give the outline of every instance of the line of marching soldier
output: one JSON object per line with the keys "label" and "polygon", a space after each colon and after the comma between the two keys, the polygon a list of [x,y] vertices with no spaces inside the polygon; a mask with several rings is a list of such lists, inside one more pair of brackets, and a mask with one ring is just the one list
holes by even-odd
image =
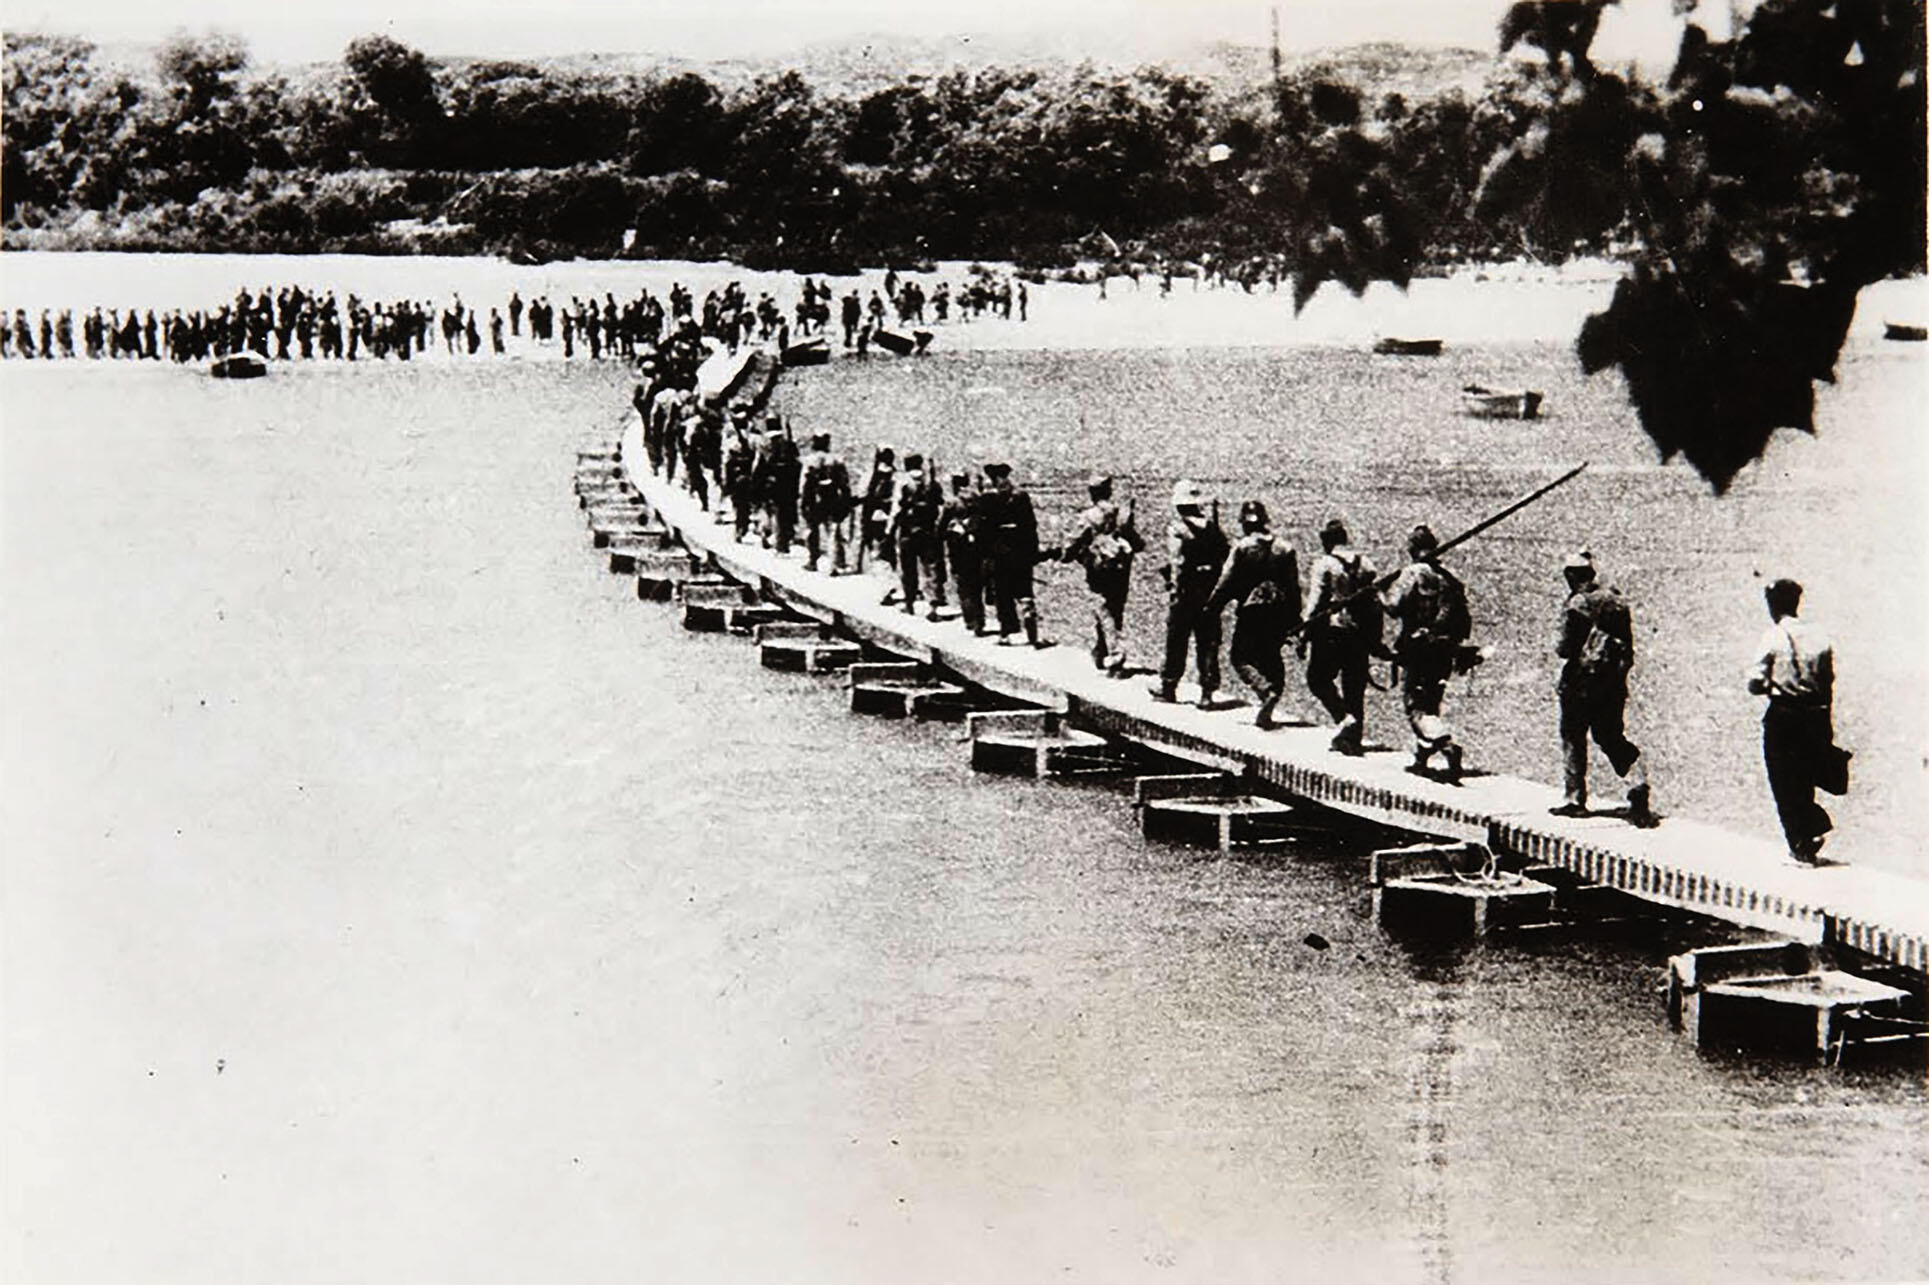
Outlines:
{"label": "line of marching soldier", "polygon": [[[1374,659],[1388,660],[1411,733],[1411,771],[1458,783],[1465,752],[1443,710],[1448,682],[1482,663],[1483,651],[1471,643],[1473,623],[1466,585],[1440,559],[1440,541],[1425,523],[1411,528],[1403,566],[1383,576],[1369,557],[1353,546],[1343,519],[1330,517],[1319,530],[1320,549],[1303,596],[1296,548],[1273,530],[1267,507],[1255,498],[1241,505],[1236,540],[1222,530],[1217,511],[1197,483],[1182,480],[1174,488],[1164,571],[1168,595],[1166,646],[1155,699],[1173,702],[1193,651],[1201,708],[1214,708],[1221,680],[1219,656],[1223,612],[1235,608],[1229,663],[1258,699],[1255,725],[1272,728],[1285,688],[1287,647],[1305,662],[1305,686],[1335,726],[1330,748],[1353,757],[1364,753],[1365,696]],[[1638,826],[1653,824],[1644,760],[1621,728],[1633,650],[1631,617],[1618,593],[1596,582],[1591,555],[1570,557],[1558,655],[1564,660],[1560,691],[1566,798],[1556,812],[1575,816],[1586,812],[1586,742],[1591,735],[1630,784],[1626,817]]]}
{"label": "line of marching soldier", "polygon": [[[1130,673],[1124,617],[1135,560],[1146,548],[1131,500],[1117,500],[1113,479],[1096,475],[1063,543],[1044,545],[1032,500],[1000,460],[951,474],[947,491],[934,461],[879,446],[861,487],[822,431],[800,453],[787,423],[774,415],[754,437],[746,415],[713,411],[687,390],[666,389],[643,406],[651,466],[674,479],[680,461],[689,487],[707,509],[714,477],[719,511],[737,535],[787,553],[801,535],[809,568],[840,576],[882,562],[896,573],[885,602],[939,620],[954,597],[963,627],[1006,644],[1054,645],[1041,635],[1034,586],[1035,566],[1049,560],[1080,566],[1090,595],[1093,665],[1116,678]],[[1174,703],[1191,661],[1202,709],[1218,708],[1223,616],[1234,610],[1226,661],[1257,698],[1255,725],[1271,729],[1286,691],[1288,649],[1304,662],[1304,685],[1335,727],[1329,748],[1343,755],[1364,754],[1365,699],[1374,659],[1387,661],[1411,734],[1411,771],[1457,784],[1465,754],[1444,709],[1449,681],[1481,664],[1466,585],[1441,559],[1441,543],[1424,523],[1410,529],[1401,568],[1383,575],[1334,516],[1319,529],[1320,550],[1302,587],[1298,553],[1257,498],[1240,505],[1236,537],[1224,532],[1217,506],[1197,483],[1181,480],[1173,489],[1165,542],[1166,622],[1154,699]],[[1588,816],[1589,741],[1628,785],[1623,818],[1642,828],[1656,824],[1645,758],[1623,727],[1635,651],[1632,615],[1620,593],[1600,580],[1592,554],[1584,550],[1567,557],[1556,645],[1564,796],[1556,815]],[[1767,591],[1771,625],[1749,668],[1749,690],[1767,697],[1763,755],[1792,860],[1815,864],[1831,823],[1815,792],[1845,792],[1849,752],[1833,745],[1833,649],[1823,632],[1797,618],[1801,586],[1776,580]]]}

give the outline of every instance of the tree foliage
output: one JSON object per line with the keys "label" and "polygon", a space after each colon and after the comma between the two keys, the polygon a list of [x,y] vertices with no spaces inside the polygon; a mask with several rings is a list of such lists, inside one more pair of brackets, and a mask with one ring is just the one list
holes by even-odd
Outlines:
{"label": "tree foliage", "polygon": [[[1605,141],[1625,148],[1618,176],[1637,253],[1608,310],[1588,319],[1577,348],[1585,369],[1620,368],[1645,428],[1665,458],[1682,453],[1719,493],[1749,461],[1760,458],[1776,428],[1814,432],[1814,383],[1831,380],[1859,290],[1875,281],[1923,269],[1925,215],[1923,9],[1918,0],[1767,0],[1733,39],[1718,42],[1689,25],[1672,78],[1636,137],[1614,134]],[[1582,101],[1624,91],[1611,77],[1597,75]]]}

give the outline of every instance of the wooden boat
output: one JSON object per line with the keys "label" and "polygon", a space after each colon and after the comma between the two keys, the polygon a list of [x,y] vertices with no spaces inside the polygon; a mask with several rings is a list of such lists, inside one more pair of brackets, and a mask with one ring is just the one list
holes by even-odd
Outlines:
{"label": "wooden boat", "polygon": [[879,327],[873,336],[874,341],[881,347],[899,356],[921,354],[927,349],[933,338],[933,332],[921,329],[915,330],[908,334]]}
{"label": "wooden boat", "polygon": [[1929,341],[1929,327],[1918,325],[1885,321],[1885,339],[1896,341],[1911,342]]}
{"label": "wooden boat", "polygon": [[1467,415],[1483,418],[1528,420],[1538,418],[1544,394],[1534,390],[1494,390],[1477,384],[1467,384],[1462,389],[1463,410]]}
{"label": "wooden boat", "polygon": [[1384,336],[1375,343],[1373,351],[1380,355],[1439,356],[1444,348],[1444,340],[1437,338],[1409,339]]}
{"label": "wooden boat", "polygon": [[208,370],[209,375],[218,379],[250,379],[264,377],[269,371],[265,360],[253,353],[242,353],[219,358],[211,363]]}
{"label": "wooden boat", "polygon": [[782,365],[786,368],[829,364],[831,353],[827,340],[820,336],[785,346],[781,354]]}

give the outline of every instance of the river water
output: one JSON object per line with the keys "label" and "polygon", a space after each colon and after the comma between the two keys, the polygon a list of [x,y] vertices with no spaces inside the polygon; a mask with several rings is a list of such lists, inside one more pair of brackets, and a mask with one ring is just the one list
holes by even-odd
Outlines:
{"label": "river water", "polygon": [[[621,373],[534,362],[286,369],[249,386],[151,366],[6,365],[0,533],[4,593],[5,1165],[1,1276],[13,1281],[994,1281],[1905,1279],[1929,1274],[1929,1098],[1920,1079],[1701,1057],[1665,1028],[1654,988],[1675,938],[1565,942],[1419,955],[1373,925],[1357,852],[1233,861],[1143,842],[1118,792],[976,778],[952,730],[851,719],[835,683],[763,672],[744,643],[686,634],[592,556],[568,487],[576,443],[623,406]],[[1282,383],[1276,366],[1224,351],[1192,360],[1001,353],[812,372],[783,391],[787,409],[853,436],[1017,455],[1049,509],[1086,465],[1026,425],[1132,387],[1149,419]],[[1423,449],[1337,400],[1365,442],[1431,472],[1383,503],[1371,467],[1319,448],[1276,476],[1241,472],[1237,437],[1188,454],[1100,423],[1144,495],[1182,468],[1303,510],[1319,475],[1383,541],[1420,496],[1461,513],[1531,483],[1594,429],[1569,420],[1499,450],[1464,424]],[[1600,459],[1596,530],[1643,533],[1650,596],[1722,522],[1634,446]],[[1801,465],[1741,500],[1778,519],[1813,509],[1823,531],[1844,511],[1826,457],[1795,447]],[[1496,633],[1544,634],[1541,604],[1488,614]],[[1667,648],[1735,671],[1727,635]],[[1524,530],[1522,564],[1561,545],[1553,523]],[[1306,357],[1327,388],[1357,359],[1333,350]],[[1745,593],[1706,626],[1753,633]],[[1677,766],[1714,734],[1690,729],[1666,742]]]}

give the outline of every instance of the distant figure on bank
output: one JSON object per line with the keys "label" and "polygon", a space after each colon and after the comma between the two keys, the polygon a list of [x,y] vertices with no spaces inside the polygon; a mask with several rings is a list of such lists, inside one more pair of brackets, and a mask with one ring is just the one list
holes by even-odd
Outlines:
{"label": "distant figure on bank", "polygon": [[1185,672],[1189,642],[1196,653],[1201,709],[1209,706],[1220,684],[1219,653],[1221,630],[1219,615],[1208,608],[1229,552],[1229,544],[1215,513],[1208,515],[1205,493],[1194,481],[1182,480],[1175,484],[1166,544],[1167,562],[1164,573],[1168,591],[1168,614],[1160,682],[1153,695],[1161,702],[1176,702],[1178,684]]}
{"label": "distant figure on bank", "polygon": [[1095,666],[1118,676],[1123,674],[1128,656],[1122,628],[1134,557],[1145,547],[1129,503],[1123,510],[1113,497],[1114,479],[1101,475],[1088,481],[1089,506],[1079,514],[1077,530],[1059,554],[1062,560],[1083,566],[1088,588],[1094,596],[1093,613],[1095,636],[1091,655]]}
{"label": "distant figure on bank", "polygon": [[1306,674],[1307,687],[1338,725],[1330,747],[1343,754],[1362,755],[1364,694],[1370,657],[1381,650],[1383,619],[1375,585],[1377,572],[1369,558],[1351,547],[1347,530],[1340,518],[1330,519],[1319,532],[1324,553],[1315,565],[1301,646],[1302,656],[1311,651]]}
{"label": "distant figure on bank", "polygon": [[945,501],[943,486],[927,472],[923,455],[911,452],[906,457],[890,519],[890,538],[896,554],[901,590],[901,609],[907,614],[912,614],[921,595],[928,603],[927,619],[936,620],[947,603],[945,562],[940,520]]}
{"label": "distant figure on bank", "polygon": [[825,536],[829,535],[833,548],[832,575],[844,574],[847,569],[845,524],[852,509],[852,494],[847,466],[831,449],[831,435],[819,432],[811,437],[811,449],[802,460],[800,491],[800,515],[806,527],[807,570],[816,571],[820,564]]}
{"label": "distant figure on bank", "polygon": [[1240,533],[1208,604],[1208,612],[1216,618],[1230,602],[1237,606],[1228,659],[1235,673],[1252,688],[1260,703],[1253,722],[1262,729],[1275,727],[1274,715],[1284,690],[1285,669],[1283,655],[1286,639],[1301,621],[1301,594],[1296,551],[1290,541],[1271,533],[1269,515],[1263,503],[1255,499],[1242,504],[1239,520]]}
{"label": "distant figure on bank", "polygon": [[1655,824],[1645,763],[1640,750],[1624,733],[1628,675],[1635,660],[1631,614],[1617,589],[1600,584],[1591,553],[1583,550],[1565,559],[1563,574],[1568,590],[1555,654],[1563,661],[1558,684],[1559,730],[1563,753],[1564,803],[1550,810],[1557,816],[1587,816],[1588,741],[1591,735],[1618,775],[1628,780],[1628,820],[1644,828]]}
{"label": "distant figure on bank", "polygon": [[1386,593],[1385,610],[1400,626],[1393,650],[1399,671],[1402,703],[1413,734],[1412,771],[1426,772],[1435,753],[1442,757],[1445,779],[1456,784],[1461,777],[1462,751],[1441,712],[1447,683],[1456,671],[1458,656],[1472,629],[1465,587],[1438,559],[1438,540],[1427,525],[1416,525],[1408,536],[1408,561]]}
{"label": "distant figure on bank", "polygon": [[1000,645],[1010,645],[1012,633],[1022,626],[1026,639],[1035,649],[1051,645],[1041,637],[1032,578],[1040,552],[1035,510],[1028,494],[1014,486],[1009,463],[992,462],[983,467],[991,487],[978,497],[980,526],[990,590],[996,609]]}
{"label": "distant figure on bank", "polygon": [[1833,820],[1814,798],[1818,787],[1838,794],[1846,791],[1846,753],[1834,747],[1832,724],[1833,647],[1825,631],[1797,617],[1803,588],[1794,580],[1778,579],[1765,588],[1765,601],[1772,623],[1762,638],[1747,677],[1748,691],[1768,698],[1763,720],[1763,751],[1767,776],[1791,857],[1802,864],[1816,864]]}
{"label": "distant figure on bank", "polygon": [[853,289],[843,296],[840,303],[840,319],[843,336],[843,346],[847,349],[854,348],[856,335],[862,316],[862,305],[857,292]]}

